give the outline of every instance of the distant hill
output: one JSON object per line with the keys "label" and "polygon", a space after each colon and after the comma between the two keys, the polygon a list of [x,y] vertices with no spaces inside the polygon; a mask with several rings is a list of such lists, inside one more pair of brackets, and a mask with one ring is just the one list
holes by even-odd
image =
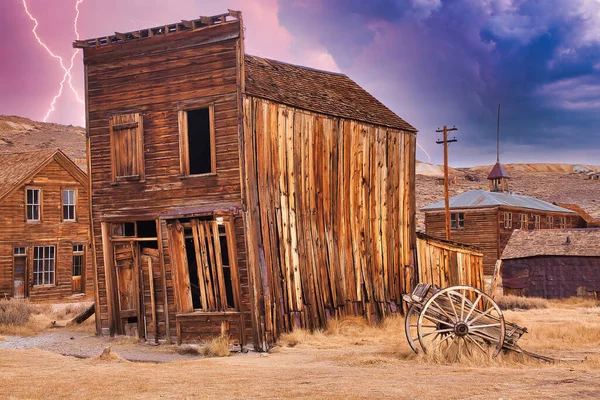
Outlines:
{"label": "distant hill", "polygon": [[15,116],[6,116],[0,115],[0,153],[17,152],[22,152],[39,149],[54,148],[59,148],[72,159],[84,170],[87,168],[86,157],[86,144],[85,129],[81,127],[69,126],[58,124],[33,121],[26,118]]}

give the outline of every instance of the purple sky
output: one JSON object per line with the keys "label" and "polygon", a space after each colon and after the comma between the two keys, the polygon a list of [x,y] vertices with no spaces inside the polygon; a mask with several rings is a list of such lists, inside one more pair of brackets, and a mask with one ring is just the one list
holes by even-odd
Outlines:
{"label": "purple sky", "polygon": [[[451,146],[450,164],[458,166],[495,162],[496,104],[502,103],[502,134],[501,159],[506,162],[564,162],[600,164],[600,0],[295,0],[172,0],[168,2],[152,0],[83,0],[79,6],[80,13],[78,29],[82,39],[155,26],[225,12],[229,8],[243,11],[246,30],[246,49],[249,53],[347,74],[419,130],[418,142],[430,153],[434,162],[441,162],[441,146],[435,144],[435,129],[444,124],[457,125],[459,142]],[[26,14],[22,0],[2,0],[0,6],[0,114],[18,115],[43,121],[65,74],[59,63],[36,40],[32,32],[35,23]],[[73,51],[71,44],[76,35],[74,25],[76,0],[27,0],[28,9],[39,22],[37,33],[44,43],[69,66]],[[83,108],[66,82],[63,91],[47,121],[82,126]],[[83,99],[83,83],[81,54],[76,54],[71,83]],[[428,157],[419,149],[416,157],[426,161]]]}

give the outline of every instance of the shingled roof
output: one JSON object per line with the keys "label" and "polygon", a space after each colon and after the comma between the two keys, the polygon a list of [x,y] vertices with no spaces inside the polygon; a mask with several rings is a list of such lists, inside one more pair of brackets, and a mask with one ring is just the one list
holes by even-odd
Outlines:
{"label": "shingled roof", "polygon": [[416,132],[415,128],[398,116],[348,77],[342,74],[323,71],[250,55],[245,55],[246,93],[250,95],[263,98],[284,104],[314,112],[346,118],[406,131]]}
{"label": "shingled roof", "polygon": [[572,229],[550,230],[537,230],[529,231],[517,229],[513,232],[509,241],[503,252],[502,257],[503,260],[510,259],[523,258],[539,256],[581,256],[600,257],[600,229]]}
{"label": "shingled roof", "polygon": [[493,167],[489,174],[487,178],[488,180],[506,178],[510,178],[510,176],[506,170],[504,168],[498,161]]}
{"label": "shingled roof", "polygon": [[48,163],[54,159],[72,168],[71,171],[75,171],[77,176],[83,184],[87,185],[85,178],[85,173],[78,168],[74,162],[58,149],[46,149],[26,152],[0,154],[0,200],[1,200],[36,173]]}

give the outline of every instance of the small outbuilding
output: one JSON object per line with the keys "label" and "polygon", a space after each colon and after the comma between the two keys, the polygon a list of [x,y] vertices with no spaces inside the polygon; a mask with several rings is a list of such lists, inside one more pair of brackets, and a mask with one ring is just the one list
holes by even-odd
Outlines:
{"label": "small outbuilding", "polygon": [[563,229],[559,230],[543,230],[535,231],[515,230],[512,235],[502,255],[501,277],[504,294],[549,298],[566,298],[575,296],[599,298],[600,290],[600,229]]}

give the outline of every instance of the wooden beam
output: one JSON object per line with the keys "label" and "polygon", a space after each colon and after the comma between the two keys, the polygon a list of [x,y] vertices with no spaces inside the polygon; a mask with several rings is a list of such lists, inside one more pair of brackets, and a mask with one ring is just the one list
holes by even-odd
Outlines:
{"label": "wooden beam", "polygon": [[[165,335],[167,343],[171,343],[170,325],[169,318],[169,309],[167,289],[166,274],[166,269],[164,259],[163,237],[162,230],[162,223],[160,220],[156,220],[156,225],[158,241],[159,259],[161,274],[161,282],[163,294],[163,302],[165,321]],[[158,332],[158,326],[157,329]]]}
{"label": "wooden beam", "polygon": [[127,35],[123,33],[117,32],[115,32],[115,36],[120,40],[124,40],[123,41],[127,40]]}

